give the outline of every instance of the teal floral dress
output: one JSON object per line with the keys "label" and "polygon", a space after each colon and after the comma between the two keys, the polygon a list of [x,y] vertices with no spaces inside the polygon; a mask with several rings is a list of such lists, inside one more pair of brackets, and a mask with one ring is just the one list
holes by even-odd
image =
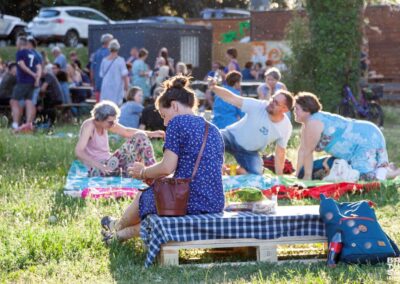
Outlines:
{"label": "teal floral dress", "polygon": [[376,178],[375,173],[376,169],[380,167],[384,167],[388,165],[388,157],[385,139],[382,133],[378,127],[370,122],[346,118],[338,115],[320,111],[313,114],[309,119],[321,121],[324,126],[320,139],[315,151],[324,151],[337,158],[346,160],[352,167],[360,172],[360,179],[367,180],[372,180]]}
{"label": "teal floral dress", "polygon": [[149,68],[145,62],[141,59],[136,59],[133,64],[132,68],[132,72],[131,85],[134,86],[140,87],[142,89],[144,97],[146,98],[150,97],[150,88],[149,81],[148,77],[140,75],[142,71],[143,72],[148,72]]}

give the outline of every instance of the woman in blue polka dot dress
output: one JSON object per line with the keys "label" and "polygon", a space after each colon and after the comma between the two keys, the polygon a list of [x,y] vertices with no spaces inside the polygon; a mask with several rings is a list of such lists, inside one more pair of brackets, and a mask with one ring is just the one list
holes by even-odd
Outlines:
{"label": "woman in blue polka dot dress", "polygon": [[[163,160],[147,168],[141,163],[135,163],[129,170],[132,177],[140,179],[158,178],[174,173],[175,178],[187,178],[191,177],[198,154],[200,150],[205,132],[206,121],[201,117],[195,115],[193,109],[198,104],[194,93],[189,87],[189,78],[182,76],[176,76],[164,83],[164,91],[157,100],[156,106],[164,120],[164,125],[167,126]],[[196,174],[190,185],[190,191],[188,205],[188,214],[216,213],[224,211],[224,198],[222,182],[222,167],[224,155],[224,149],[223,140],[218,129],[214,125],[210,124],[205,148]],[[140,222],[149,214],[157,214],[153,190],[148,190],[138,195],[119,220],[115,220],[107,216],[102,219],[104,240],[107,242],[114,238],[123,241],[140,234]]]}

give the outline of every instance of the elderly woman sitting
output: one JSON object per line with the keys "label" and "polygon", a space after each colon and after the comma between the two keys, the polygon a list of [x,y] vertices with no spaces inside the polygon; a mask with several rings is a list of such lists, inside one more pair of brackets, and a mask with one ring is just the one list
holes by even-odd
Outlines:
{"label": "elderly woman sitting", "polygon": [[[89,176],[126,176],[128,167],[135,162],[142,162],[147,166],[154,164],[155,160],[152,145],[148,138],[164,138],[164,131],[144,131],[132,128],[126,128],[118,123],[118,119],[120,111],[116,104],[110,101],[103,101],[95,105],[91,113],[92,117],[84,121],[81,128],[78,142],[75,149],[75,153],[78,159],[82,161],[89,169]],[[110,152],[108,137],[108,131],[119,135],[128,139],[119,149],[112,154]]]}
{"label": "elderly woman sitting", "polygon": [[370,122],[345,118],[339,115],[321,111],[322,107],[317,97],[313,93],[302,92],[296,98],[295,110],[294,112],[296,121],[302,124],[301,135],[301,144],[298,152],[297,171],[298,174],[304,166],[304,179],[311,179],[313,168],[313,151],[324,151],[336,158],[345,160],[356,170],[360,173],[360,179],[365,180],[369,180],[393,178],[400,174],[400,170],[389,165],[385,139],[380,129],[375,125]]}
{"label": "elderly woman sitting", "polygon": [[[195,115],[193,110],[197,102],[194,92],[188,87],[189,83],[188,77],[182,76],[176,76],[164,83],[164,92],[157,98],[156,105],[167,127],[163,159],[150,167],[137,162],[130,168],[130,172],[134,178],[147,179],[154,179],[172,174],[177,178],[187,178],[191,177],[197,157],[201,148],[207,122],[201,117]],[[210,124],[204,151],[196,174],[190,185],[190,189],[188,205],[188,214],[217,213],[222,211],[224,207],[224,197],[222,183],[222,166],[224,154],[223,140],[219,131],[214,125]],[[115,238],[120,242],[139,235],[140,223],[148,214],[157,214],[153,190],[150,189],[138,195],[131,205],[127,209],[119,221],[107,216],[102,219],[103,235],[106,243]]]}

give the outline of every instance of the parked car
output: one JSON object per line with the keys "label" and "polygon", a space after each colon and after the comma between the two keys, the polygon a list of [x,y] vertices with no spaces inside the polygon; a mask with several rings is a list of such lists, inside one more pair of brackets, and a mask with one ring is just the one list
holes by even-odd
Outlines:
{"label": "parked car", "polygon": [[66,6],[64,7],[48,7],[40,9],[39,13],[28,25],[27,32],[40,42],[46,42],[63,41],[68,46],[76,47],[80,42],[87,43],[88,37],[88,25],[111,24],[115,23],[102,13],[92,8],[82,7]]}
{"label": "parked car", "polygon": [[142,23],[140,22],[151,23],[157,23],[176,24],[185,24],[185,23],[184,19],[180,17],[170,16],[150,16],[152,17],[147,17],[137,20],[137,22]]}
{"label": "parked car", "polygon": [[25,28],[27,27],[27,23],[21,20],[21,18],[3,14],[0,14],[0,39],[7,40],[11,40],[14,44],[18,36],[25,34]]}
{"label": "parked car", "polygon": [[246,10],[240,9],[230,8],[216,9],[206,8],[200,12],[201,17],[204,19],[216,19],[246,17],[250,17],[250,12]]}

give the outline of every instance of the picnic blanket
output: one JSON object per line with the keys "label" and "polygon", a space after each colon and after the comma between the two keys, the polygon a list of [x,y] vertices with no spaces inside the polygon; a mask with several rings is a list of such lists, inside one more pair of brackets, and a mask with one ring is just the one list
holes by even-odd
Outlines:
{"label": "picnic blanket", "polygon": [[127,196],[132,197],[137,193],[138,189],[146,188],[148,185],[137,179],[118,177],[88,177],[88,170],[86,166],[79,161],[74,161],[72,164],[67,176],[67,180],[64,189],[64,193],[71,196],[87,198],[88,197],[96,198],[119,197]]}
{"label": "picnic blanket", "polygon": [[[347,182],[334,183],[315,180],[309,181],[300,180],[293,176],[286,175],[282,176],[276,176],[271,172],[267,172],[263,175],[252,175],[222,176],[224,193],[228,193],[237,189],[247,187],[252,187],[260,189],[265,196],[269,197],[274,193],[278,193],[278,199],[293,199],[312,198],[319,199],[320,193],[324,193],[328,197],[338,198],[344,194],[374,190],[379,190],[382,184],[387,185],[400,184],[400,179],[396,179],[391,181],[377,182],[373,182],[345,183]],[[88,177],[88,169],[79,161],[74,161],[68,173],[66,184],[64,188],[66,194],[76,197],[89,198],[134,197],[138,190],[149,186],[145,183],[137,179],[118,177]]]}
{"label": "picnic blanket", "polygon": [[[76,160],[72,164],[67,176],[67,180],[64,189],[65,194],[76,197],[89,198],[98,198],[121,197],[133,197],[138,191],[140,189],[148,187],[148,185],[140,180],[130,178],[114,177],[88,177],[88,169],[84,164]],[[224,191],[228,192],[241,187],[253,187],[266,190],[279,183],[279,178],[272,176],[248,175],[243,175],[239,176],[223,176],[223,181]]]}
{"label": "picnic blanket", "polygon": [[161,217],[155,214],[147,216],[141,223],[141,237],[148,249],[144,267],[149,267],[154,261],[161,248],[161,245],[171,241],[183,242],[200,240],[219,239],[228,239],[251,238],[267,240],[268,239],[276,239],[281,237],[302,236],[325,236],[325,227],[323,223],[320,219],[319,210],[319,206],[283,206],[278,208],[277,213],[273,215],[256,214],[249,212],[225,212],[216,214],[189,215],[182,217]]}

